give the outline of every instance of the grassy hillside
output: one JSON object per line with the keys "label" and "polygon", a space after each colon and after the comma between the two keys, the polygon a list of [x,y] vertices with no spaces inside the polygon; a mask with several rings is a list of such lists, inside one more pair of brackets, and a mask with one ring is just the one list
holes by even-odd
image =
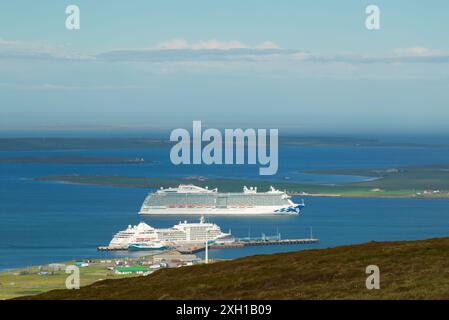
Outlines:
{"label": "grassy hillside", "polygon": [[[146,277],[101,281],[77,290],[56,290],[35,296],[24,297],[23,299],[449,299],[449,237],[422,241],[371,243],[326,249],[310,250],[289,253],[255,256],[206,265],[160,270]],[[365,286],[366,275],[365,270],[371,263],[380,267],[380,290],[367,290]]]}

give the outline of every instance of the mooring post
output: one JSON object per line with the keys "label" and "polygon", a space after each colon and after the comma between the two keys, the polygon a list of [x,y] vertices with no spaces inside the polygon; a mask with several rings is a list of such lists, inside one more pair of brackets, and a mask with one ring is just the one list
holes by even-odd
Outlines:
{"label": "mooring post", "polygon": [[205,247],[205,264],[208,264],[208,240],[206,240]]}

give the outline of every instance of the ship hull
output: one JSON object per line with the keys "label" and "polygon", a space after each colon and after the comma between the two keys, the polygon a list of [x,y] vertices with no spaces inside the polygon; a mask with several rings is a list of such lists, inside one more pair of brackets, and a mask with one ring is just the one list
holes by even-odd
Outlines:
{"label": "ship hull", "polygon": [[128,246],[128,250],[131,251],[148,251],[163,250],[167,248],[166,246],[153,246],[139,245],[131,244]]}
{"label": "ship hull", "polygon": [[282,207],[276,206],[260,206],[245,208],[203,208],[199,207],[187,208],[179,208],[157,207],[143,207],[139,213],[141,215],[298,215],[303,206],[299,205],[294,206],[286,206]]}

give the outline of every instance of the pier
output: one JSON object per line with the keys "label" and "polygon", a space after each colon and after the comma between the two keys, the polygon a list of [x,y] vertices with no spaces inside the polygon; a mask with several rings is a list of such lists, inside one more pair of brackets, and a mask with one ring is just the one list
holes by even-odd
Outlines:
{"label": "pier", "polygon": [[255,239],[257,240],[251,240],[237,241],[233,243],[218,245],[210,245],[210,249],[217,248],[232,248],[237,247],[258,246],[281,245],[305,244],[319,243],[319,239],[311,238],[305,239],[269,239],[265,240],[261,239],[261,240]]}
{"label": "pier", "polygon": [[[213,244],[209,245],[209,249],[224,249],[241,248],[249,246],[259,246],[282,245],[309,244],[319,243],[320,240],[316,238],[306,238],[304,239],[269,239],[265,240],[261,239],[244,240],[240,240],[224,244]],[[200,252],[205,250],[205,245],[197,245],[187,246],[183,245],[185,246],[176,247],[176,250],[182,253],[190,254]],[[128,251],[127,247],[117,247],[99,246],[96,250],[103,251]]]}
{"label": "pier", "polygon": [[128,247],[127,246],[119,247],[102,246],[98,246],[97,249],[99,251],[128,251]]}
{"label": "pier", "polygon": [[[222,244],[214,244],[208,245],[209,249],[225,249],[242,248],[252,246],[262,246],[283,245],[287,245],[310,244],[319,243],[320,240],[316,238],[306,238],[302,239],[260,239],[240,240],[233,242]],[[180,248],[176,250],[184,254],[191,254],[206,250],[204,244],[202,246],[186,247]]]}
{"label": "pier", "polygon": [[[284,245],[291,245],[312,244],[319,243],[320,239],[314,237],[299,239],[281,239],[280,236],[268,237],[263,235],[262,237],[256,238],[249,238],[251,237],[235,239],[236,241],[227,243],[219,244],[210,244],[208,247],[211,249],[224,249],[241,248],[251,246],[261,246]],[[200,252],[205,250],[205,244],[197,245],[188,245],[184,245],[172,248],[181,253],[186,254],[192,254]],[[117,247],[99,246],[96,250],[103,251],[126,251],[129,249],[126,247]]]}

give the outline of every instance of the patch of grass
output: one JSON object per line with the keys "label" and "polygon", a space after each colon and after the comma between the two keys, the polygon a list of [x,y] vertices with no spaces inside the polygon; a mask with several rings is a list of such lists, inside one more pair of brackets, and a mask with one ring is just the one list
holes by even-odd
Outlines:
{"label": "patch of grass", "polygon": [[[39,270],[38,267],[28,267],[30,268],[25,268],[2,272],[0,274],[0,299],[8,299],[24,295],[36,294],[45,292],[56,289],[61,289],[65,288],[65,281],[68,275],[63,271],[56,271],[47,275],[38,275]],[[101,279],[116,279],[125,277],[129,277],[129,275],[117,275],[103,267],[88,267],[84,268],[80,268],[80,285],[85,286],[100,280]],[[66,263],[68,265],[74,263]]]}

